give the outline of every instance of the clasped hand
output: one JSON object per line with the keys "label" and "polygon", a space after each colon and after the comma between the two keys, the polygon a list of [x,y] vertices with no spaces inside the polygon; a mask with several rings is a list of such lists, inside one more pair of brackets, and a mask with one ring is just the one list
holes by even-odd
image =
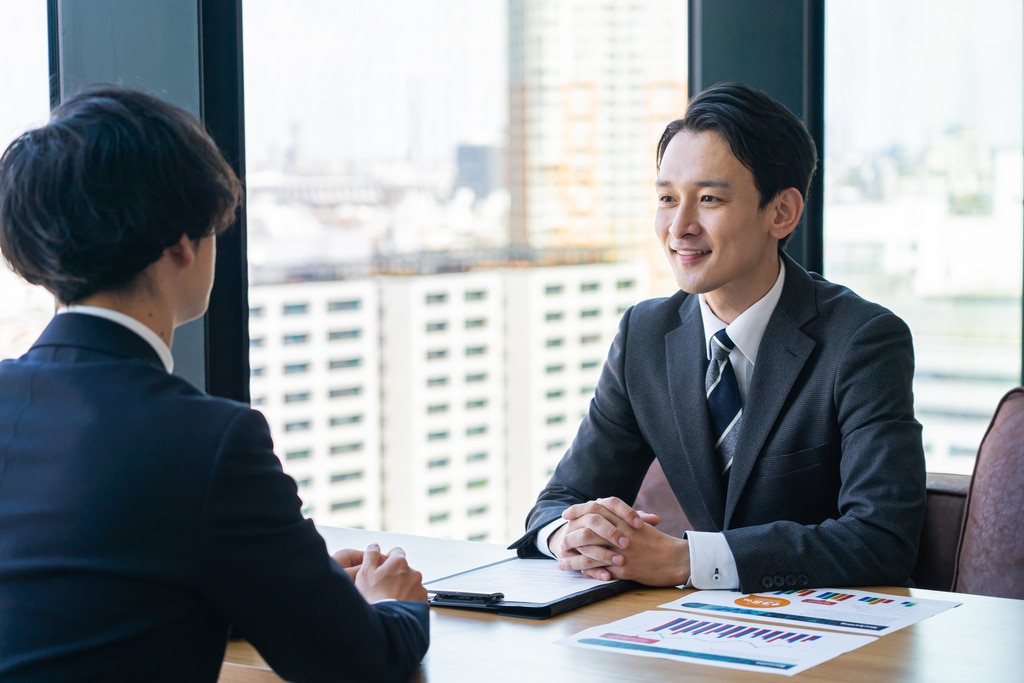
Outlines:
{"label": "clasped hand", "polygon": [[354,582],[356,587],[366,600],[371,603],[388,599],[405,600],[423,602],[427,602],[427,594],[422,584],[422,574],[409,566],[403,549],[399,547],[392,548],[389,553],[382,553],[378,544],[369,544],[365,551],[346,549],[335,552],[332,557],[345,571]]}
{"label": "clasped hand", "polygon": [[688,542],[658,531],[656,526],[660,520],[657,515],[635,510],[619,498],[609,497],[570,506],[561,515],[568,522],[554,532],[549,539],[549,547],[558,559],[559,567],[565,570],[578,570],[587,576],[601,580],[626,579],[653,586],[672,586],[686,583],[690,574]]}

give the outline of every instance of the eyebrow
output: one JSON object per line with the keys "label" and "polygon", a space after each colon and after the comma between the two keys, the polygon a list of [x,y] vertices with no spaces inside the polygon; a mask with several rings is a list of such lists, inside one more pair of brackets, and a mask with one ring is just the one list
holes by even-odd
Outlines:
{"label": "eyebrow", "polygon": [[[703,180],[692,183],[692,187],[705,188],[728,188],[732,186],[728,182],[720,180]],[[659,178],[654,185],[658,188],[672,186],[672,183],[665,179]]]}

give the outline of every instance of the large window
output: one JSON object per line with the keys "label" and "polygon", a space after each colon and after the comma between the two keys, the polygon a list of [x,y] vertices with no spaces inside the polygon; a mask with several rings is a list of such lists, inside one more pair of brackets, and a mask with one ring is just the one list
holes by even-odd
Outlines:
{"label": "large window", "polygon": [[[243,0],[252,398],[270,420],[286,468],[299,480],[306,510],[320,522],[505,541],[518,533],[524,512],[572,437],[590,398],[619,315],[635,300],[673,289],[651,231],[654,146],[665,123],[684,110],[687,63],[685,2],[678,0],[379,0],[375,2]],[[830,0],[826,5],[825,274],[892,308],[910,323],[918,349],[917,406],[932,469],[966,471],[998,395],[1021,380],[1021,4],[1015,0]],[[0,2],[0,142],[47,117],[45,1]],[[51,297],[19,282],[0,266],[0,356],[21,353],[52,313]],[[729,22],[704,22],[700,49],[722,44],[730,54],[752,37]],[[766,49],[760,56],[786,86],[806,75]],[[80,55],[73,48],[60,53],[87,73],[106,55]],[[138,49],[114,21],[110,39],[120,56]],[[701,59],[694,67],[703,79],[721,59]],[[754,76],[758,69],[729,64],[729,77]],[[444,505],[424,492],[447,485]],[[712,2],[694,2],[706,21]],[[213,98],[207,91],[207,115],[220,111]],[[818,43],[797,27],[810,53]]]}
{"label": "large window", "polygon": [[[4,95],[0,107],[0,150],[5,149],[12,140],[27,129],[45,122],[48,115],[49,96],[48,81],[47,11],[46,0],[23,0],[0,3],[0,92]],[[6,263],[0,263],[0,358],[15,357],[26,351],[53,314],[55,300],[39,287],[30,286],[11,272]]]}
{"label": "large window", "polygon": [[[517,536],[526,512],[562,453],[547,444],[569,442],[593,392],[600,366],[578,362],[608,347],[623,309],[652,292],[647,284],[668,271],[652,234],[654,149],[663,125],[683,111],[686,88],[686,3],[675,0],[594,3],[590,0],[386,0],[369,2],[244,0],[244,29],[249,283],[252,397],[270,421],[280,453],[303,453],[283,466],[305,484],[300,491],[307,512],[321,523],[506,542]],[[555,319],[549,294],[560,291]],[[554,378],[546,370],[555,364],[567,369]],[[552,423],[551,410],[569,417]],[[337,479],[334,470],[359,475]],[[557,388],[557,406],[547,398]]]}
{"label": "large window", "polygon": [[915,408],[923,427],[929,470],[970,473],[979,442],[1001,394],[1020,383],[1022,261],[1022,3],[1009,0],[905,0],[895,1],[829,0],[826,13],[825,275],[890,308],[906,320],[914,334],[916,351]]}

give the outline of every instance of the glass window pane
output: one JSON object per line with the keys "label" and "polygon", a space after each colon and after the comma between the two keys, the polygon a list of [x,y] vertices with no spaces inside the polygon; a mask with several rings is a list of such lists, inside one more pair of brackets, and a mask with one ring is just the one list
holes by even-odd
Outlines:
{"label": "glass window pane", "polygon": [[[611,344],[622,310],[651,293],[650,283],[662,272],[658,296],[675,289],[653,233],[655,146],[663,127],[684,109],[686,86],[686,3],[678,0],[633,0],[629,3],[568,0],[378,0],[370,2],[243,0],[249,281],[251,364],[265,371],[251,376],[251,391],[271,425],[279,453],[310,450],[310,456],[283,463],[287,472],[315,482],[299,492],[318,523],[510,542],[561,454],[546,447],[551,441],[571,442],[601,370],[597,363],[580,363]],[[340,506],[327,482],[344,458],[346,470],[363,472],[351,505]],[[551,373],[556,373],[567,418],[549,425],[542,397]],[[425,492],[443,484],[459,499],[451,510],[439,510]],[[352,413],[363,419],[343,424],[334,416]],[[557,303],[558,318],[545,317]],[[309,394],[309,401],[282,400]]]}
{"label": "glass window pane", "polygon": [[[0,150],[6,149],[7,145],[22,132],[46,122],[49,108],[47,27],[47,0],[24,0],[0,3],[0,92],[4,95],[0,107]],[[54,298],[42,288],[29,285],[13,273],[4,261],[0,266],[0,359],[15,357],[26,351],[52,316],[54,309]]]}
{"label": "glass window pane", "polygon": [[1003,0],[903,0],[899,2],[830,0],[826,10],[825,275],[892,309],[908,323],[914,335],[916,356],[915,403],[917,416],[923,425],[928,467],[933,471],[969,473],[980,441],[1000,396],[1021,381],[1022,205],[1022,3]]}

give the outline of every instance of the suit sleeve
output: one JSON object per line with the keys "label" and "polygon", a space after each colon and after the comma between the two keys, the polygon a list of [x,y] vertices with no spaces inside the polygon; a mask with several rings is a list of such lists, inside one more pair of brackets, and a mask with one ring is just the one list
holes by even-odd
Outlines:
{"label": "suit sleeve", "polygon": [[724,531],[739,570],[741,591],[809,585],[814,586],[905,585],[915,564],[926,498],[925,471],[920,425],[914,418],[912,384],[914,369],[913,347],[909,330],[900,318],[887,312],[870,318],[849,336],[836,367],[832,400],[835,407],[840,441],[838,516],[807,525],[783,521]]}
{"label": "suit sleeve", "polygon": [[230,423],[222,439],[206,503],[198,574],[205,596],[242,632],[280,676],[295,681],[351,680],[356,681],[408,681],[425,653],[429,642],[428,605],[415,602],[391,601],[369,606],[342,569],[330,557],[312,522],[302,517],[295,482],[283,472],[273,449],[268,426],[261,413],[243,409]]}
{"label": "suit sleeve", "polygon": [[634,500],[643,479],[654,458],[654,454],[641,433],[626,388],[625,363],[631,308],[622,317],[619,330],[611,346],[590,406],[569,449],[558,464],[549,482],[543,489],[528,516],[526,534],[512,544],[520,557],[545,557],[537,550],[535,539],[538,531],[559,516],[563,510],[571,505],[615,494],[628,502]]}

